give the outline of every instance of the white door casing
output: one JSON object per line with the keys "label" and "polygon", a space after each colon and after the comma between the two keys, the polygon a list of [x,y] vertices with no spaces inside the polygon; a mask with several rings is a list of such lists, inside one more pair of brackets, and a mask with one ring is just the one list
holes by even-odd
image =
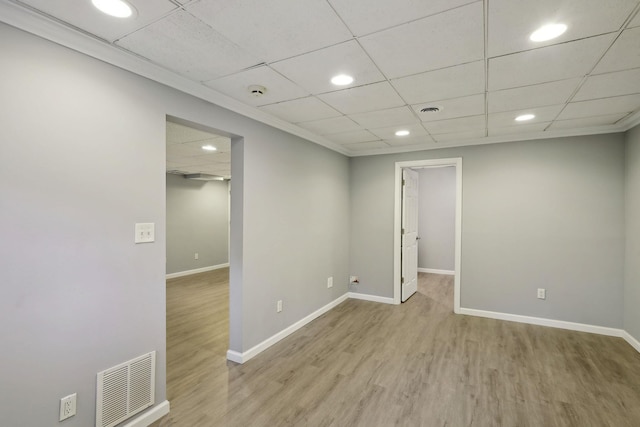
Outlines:
{"label": "white door casing", "polygon": [[403,171],[402,204],[402,249],[401,253],[402,261],[402,277],[401,281],[402,295],[402,302],[404,302],[417,291],[417,280],[418,222],[418,199],[419,195],[418,188],[419,176],[417,171],[406,168]]}

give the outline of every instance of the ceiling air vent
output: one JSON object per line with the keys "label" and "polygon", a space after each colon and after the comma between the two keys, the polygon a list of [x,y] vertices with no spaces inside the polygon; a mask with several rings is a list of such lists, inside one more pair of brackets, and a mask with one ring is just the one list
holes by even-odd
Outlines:
{"label": "ceiling air vent", "polygon": [[433,106],[429,106],[421,109],[420,112],[425,113],[436,113],[441,111],[442,109],[442,107]]}

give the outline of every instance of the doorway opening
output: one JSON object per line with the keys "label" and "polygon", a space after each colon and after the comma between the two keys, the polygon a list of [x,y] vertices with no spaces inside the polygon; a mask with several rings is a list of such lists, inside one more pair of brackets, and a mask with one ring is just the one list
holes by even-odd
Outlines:
{"label": "doorway opening", "polygon": [[166,122],[166,210],[167,220],[166,277],[167,397],[172,403],[171,413],[158,425],[171,425],[179,420],[188,424],[197,424],[196,416],[185,402],[202,402],[227,388],[226,352],[229,347],[231,299],[229,271],[232,260],[230,248],[231,234],[231,145],[235,135],[167,115]]}
{"label": "doorway opening", "polygon": [[[395,163],[395,196],[394,229],[394,303],[399,304],[408,297],[403,294],[403,268],[416,269],[416,271],[409,271],[407,275],[417,274],[417,257],[415,262],[408,266],[403,260],[403,249],[410,246],[403,237],[403,206],[406,202],[404,198],[403,175],[406,175],[405,170],[416,170],[428,168],[455,167],[455,239],[454,262],[454,298],[453,305],[455,314],[460,312],[461,277],[461,247],[462,201],[462,158],[451,158],[447,159],[436,159],[400,162]],[[409,253],[404,257],[404,261],[413,258],[413,254]],[[404,292],[412,292],[410,290]]]}

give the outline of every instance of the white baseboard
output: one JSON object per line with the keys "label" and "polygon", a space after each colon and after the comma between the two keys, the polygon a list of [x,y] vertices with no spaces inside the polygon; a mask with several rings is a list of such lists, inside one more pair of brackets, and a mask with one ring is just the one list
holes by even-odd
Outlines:
{"label": "white baseboard", "polygon": [[348,297],[350,298],[369,301],[388,304],[394,304],[394,298],[376,296],[374,295],[358,293],[353,292],[349,292]]}
{"label": "white baseboard", "polygon": [[625,332],[621,329],[612,328],[565,321],[518,315],[489,311],[461,308],[459,314],[502,320],[517,322],[563,329],[592,333],[609,336],[620,337],[624,337]]}
{"label": "white baseboard", "polygon": [[123,425],[123,427],[147,427],[164,416],[170,412],[170,402],[166,400],[144,412],[139,416],[133,420],[128,423]]}
{"label": "white baseboard", "polygon": [[426,268],[418,268],[417,270],[418,272],[427,273],[437,274],[448,275],[455,275],[455,271],[451,270],[445,270]]}
{"label": "white baseboard", "polygon": [[243,353],[231,350],[227,350],[227,359],[234,362],[242,364],[246,362],[260,353],[301,328],[346,300],[349,294],[345,294],[288,327],[260,343]]}
{"label": "white baseboard", "polygon": [[223,263],[225,264],[220,264],[201,268],[174,273],[166,274],[166,279],[170,279],[175,278],[186,276],[199,273],[210,271],[227,267],[229,267],[229,263]]}
{"label": "white baseboard", "polygon": [[632,336],[632,335],[625,331],[623,331],[623,337],[630,345],[636,349],[636,351],[640,352],[640,341],[639,341]]}

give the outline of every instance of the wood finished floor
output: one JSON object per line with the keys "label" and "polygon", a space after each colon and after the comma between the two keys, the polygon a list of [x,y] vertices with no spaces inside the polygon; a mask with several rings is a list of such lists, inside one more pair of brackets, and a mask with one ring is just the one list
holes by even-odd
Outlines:
{"label": "wood finished floor", "polygon": [[452,277],[420,273],[417,293],[406,304],[395,306],[350,299],[242,366],[225,360],[228,343],[228,273],[226,269],[167,281],[167,308],[168,396],[172,411],[153,427],[264,426],[553,426],[640,426],[640,355],[622,339],[536,326],[452,314]]}

